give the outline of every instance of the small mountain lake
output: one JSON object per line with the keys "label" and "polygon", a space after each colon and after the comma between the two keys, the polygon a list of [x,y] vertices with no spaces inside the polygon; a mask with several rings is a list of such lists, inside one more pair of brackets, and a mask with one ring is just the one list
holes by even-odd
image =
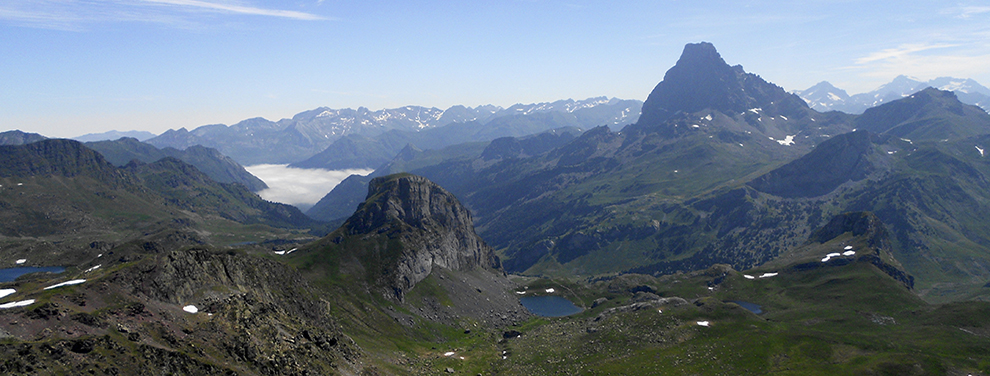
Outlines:
{"label": "small mountain lake", "polygon": [[758,315],[763,313],[761,306],[750,302],[742,301],[727,301],[736,304],[748,310],[753,313]]}
{"label": "small mountain lake", "polygon": [[60,273],[65,271],[65,267],[16,267],[14,268],[10,268],[0,269],[0,282],[11,282],[23,275],[33,273],[41,272]]}
{"label": "small mountain lake", "polygon": [[521,297],[520,301],[522,305],[535,315],[546,317],[559,317],[572,315],[583,311],[583,309],[574,305],[572,302],[565,298],[558,296],[534,296],[530,297]]}

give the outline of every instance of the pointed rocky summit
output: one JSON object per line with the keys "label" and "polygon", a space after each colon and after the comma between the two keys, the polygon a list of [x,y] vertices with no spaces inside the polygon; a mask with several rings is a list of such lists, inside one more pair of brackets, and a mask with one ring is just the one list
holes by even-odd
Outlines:
{"label": "pointed rocky summit", "polygon": [[686,45],[681,56],[675,65],[667,71],[663,79],[651,93],[643,106],[641,116],[638,123],[646,126],[660,124],[679,112],[691,113],[710,108],[727,114],[740,113],[756,107],[765,110],[776,109],[780,114],[791,115],[794,111],[808,107],[806,103],[796,95],[788,93],[778,86],[765,81],[757,75],[746,73],[740,65],[728,66],[710,42]]}

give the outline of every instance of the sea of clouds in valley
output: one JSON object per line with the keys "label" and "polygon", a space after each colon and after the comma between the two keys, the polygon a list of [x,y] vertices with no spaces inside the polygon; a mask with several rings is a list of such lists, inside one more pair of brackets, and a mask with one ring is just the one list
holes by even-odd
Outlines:
{"label": "sea of clouds in valley", "polygon": [[270,187],[257,193],[265,200],[293,205],[305,211],[317,202],[343,180],[352,174],[363,175],[370,174],[374,170],[368,169],[328,170],[320,169],[302,169],[289,167],[283,164],[263,164],[244,167],[251,173],[266,183]]}

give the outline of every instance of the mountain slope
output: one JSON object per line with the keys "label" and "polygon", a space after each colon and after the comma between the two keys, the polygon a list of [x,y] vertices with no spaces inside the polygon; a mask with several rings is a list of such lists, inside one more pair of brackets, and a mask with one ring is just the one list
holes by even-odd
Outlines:
{"label": "mountain slope", "polygon": [[990,115],[978,107],[965,105],[952,93],[931,88],[927,88],[905,98],[866,110],[861,116],[857,117],[854,123],[858,129],[863,129],[880,134],[888,134],[892,136],[913,140],[928,141],[955,139],[979,135],[990,134]]}
{"label": "mountain slope", "polygon": [[80,263],[116,248],[122,260],[128,253],[161,250],[163,245],[200,244],[206,241],[222,244],[301,236],[290,232],[307,230],[316,223],[291,206],[267,202],[238,184],[217,183],[186,163],[170,158],[148,165],[136,163],[124,168],[113,166],[100,154],[74,140],[46,140],[20,146],[0,146],[0,154],[5,162],[0,167],[0,238],[4,252],[0,256],[6,261],[26,259],[29,266],[57,265],[66,266]]}
{"label": "mountain slope", "polygon": [[191,146],[183,150],[172,148],[159,149],[152,145],[141,142],[133,138],[121,138],[114,141],[106,141],[86,142],[86,146],[99,152],[109,161],[117,166],[125,166],[134,159],[145,163],[151,163],[166,157],[172,157],[193,165],[215,181],[223,183],[239,183],[255,193],[268,187],[265,183],[245,170],[242,166],[230,158],[223,155],[217,150],[197,145]]}
{"label": "mountain slope", "polygon": [[22,145],[47,139],[48,138],[39,134],[23,132],[18,130],[11,130],[13,131],[0,132],[0,145]]}

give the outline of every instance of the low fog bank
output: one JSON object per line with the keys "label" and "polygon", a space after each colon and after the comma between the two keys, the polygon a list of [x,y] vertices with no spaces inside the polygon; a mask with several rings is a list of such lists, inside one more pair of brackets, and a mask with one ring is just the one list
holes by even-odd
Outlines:
{"label": "low fog bank", "polygon": [[343,180],[352,174],[367,175],[371,173],[373,169],[357,169],[335,170],[291,168],[284,164],[263,164],[261,165],[245,166],[246,170],[266,183],[270,187],[257,193],[265,200],[287,204],[295,206],[304,211],[311,207]]}

